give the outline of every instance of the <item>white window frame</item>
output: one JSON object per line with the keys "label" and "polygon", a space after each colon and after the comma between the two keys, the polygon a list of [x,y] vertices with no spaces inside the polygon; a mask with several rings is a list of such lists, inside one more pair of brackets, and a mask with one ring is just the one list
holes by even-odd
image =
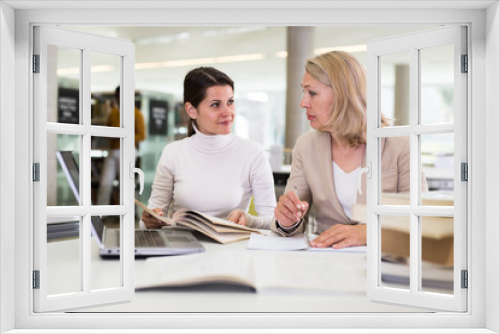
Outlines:
{"label": "white window frame", "polygon": [[[368,107],[367,118],[367,162],[371,167],[371,176],[367,181],[367,240],[368,244],[367,269],[367,295],[370,300],[417,307],[432,310],[463,311],[467,310],[467,291],[461,287],[461,270],[467,270],[467,249],[459,246],[467,244],[466,228],[467,200],[467,182],[461,182],[461,163],[467,163],[467,133],[466,129],[467,101],[467,73],[461,72],[461,56],[467,54],[466,31],[465,26],[446,26],[427,30],[370,41],[367,52],[367,86]],[[441,124],[424,124],[420,122],[422,112],[420,99],[421,93],[421,50],[453,44],[454,70],[454,89],[453,100],[454,122]],[[420,277],[422,262],[421,226],[419,220],[424,216],[452,217],[454,224],[454,276],[452,294],[439,294],[422,291]],[[442,134],[449,133],[454,134],[454,205],[450,207],[421,205],[421,168],[420,135],[427,134]],[[380,253],[382,240],[380,226],[383,215],[404,215],[410,217],[410,259],[409,263],[410,275],[409,289],[398,289],[382,286],[381,281]],[[409,52],[410,84],[410,92],[409,125],[382,127],[380,105],[381,59],[385,56],[403,52]],[[381,204],[381,149],[380,140],[385,137],[408,137],[410,144],[410,204],[403,206],[385,205]]]}
{"label": "white window frame", "polygon": [[[370,1],[369,10],[364,2],[303,2],[299,1],[199,3],[169,1],[163,8],[150,10],[116,9],[102,13],[100,8],[113,5],[103,1],[80,4],[80,9],[40,10],[51,2],[27,2],[5,1],[0,4],[0,41],[2,45],[0,57],[1,132],[0,151],[1,239],[0,258],[1,280],[0,325],[3,332],[13,330],[17,333],[34,333],[43,328],[65,328],[67,334],[71,328],[93,328],[90,332],[105,332],[96,329],[137,328],[138,322],[153,328],[285,328],[337,329],[357,327],[363,333],[388,333],[390,328],[396,333],[415,332],[409,328],[421,327],[420,332],[456,332],[459,328],[468,333],[491,333],[500,331],[500,323],[497,317],[500,311],[500,293],[498,285],[500,268],[499,255],[500,185],[499,165],[500,159],[500,137],[497,130],[499,126],[500,92],[500,12],[497,1],[431,2],[416,3],[412,6],[399,2]],[[235,315],[231,314],[146,314],[33,314],[30,284],[32,261],[26,261],[32,251],[32,212],[26,208],[32,206],[30,175],[31,171],[32,107],[29,103],[32,94],[29,70],[31,37],[30,32],[34,24],[187,25],[204,25],[272,23],[278,25],[337,25],[360,24],[366,25],[389,24],[397,25],[402,23],[415,25],[464,24],[469,27],[469,54],[472,60],[470,64],[468,130],[471,135],[468,144],[470,155],[469,176],[474,180],[469,189],[470,207],[468,219],[471,223],[468,232],[473,241],[469,245],[469,310],[466,314],[445,313],[419,314],[272,314]],[[141,6],[162,6],[145,1]],[[71,5],[66,2],[56,2],[56,6]],[[17,118],[12,120],[13,109]],[[15,89],[11,87],[15,77]],[[15,148],[11,143],[15,136]],[[11,198],[15,188],[15,199]]]}
{"label": "white window frame", "polygon": [[[94,305],[113,304],[120,302],[129,302],[134,297],[134,243],[135,217],[133,172],[128,168],[134,168],[135,155],[134,146],[134,45],[130,41],[91,34],[56,27],[36,26],[34,30],[34,53],[39,56],[39,73],[33,74],[34,86],[34,162],[39,163],[40,169],[40,179],[34,185],[34,269],[39,271],[39,288],[34,290],[34,312],[41,312],[87,308]],[[46,222],[49,217],[80,216],[79,244],[80,264],[79,278],[81,290],[77,292],[54,295],[48,293],[47,233]],[[80,51],[80,105],[79,124],[68,124],[48,121],[47,112],[48,45],[64,46]],[[77,206],[47,206],[47,134],[69,134],[78,136],[80,157],[79,176],[80,194]],[[120,286],[93,291],[91,281],[91,216],[120,215]],[[95,126],[91,124],[91,58],[94,53],[113,55],[120,59],[121,114],[119,127]],[[91,204],[91,172],[91,140],[92,136],[118,138],[120,142],[120,190],[120,205],[96,206]]]}

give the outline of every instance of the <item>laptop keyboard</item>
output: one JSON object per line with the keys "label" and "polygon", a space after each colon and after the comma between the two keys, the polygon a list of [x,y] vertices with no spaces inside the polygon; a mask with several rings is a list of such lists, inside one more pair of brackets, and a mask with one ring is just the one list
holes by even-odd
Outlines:
{"label": "laptop keyboard", "polygon": [[149,231],[146,230],[142,231],[136,231],[135,234],[135,246],[138,247],[149,247],[147,248],[156,247],[163,247],[165,246],[165,242],[161,235],[156,231]]}

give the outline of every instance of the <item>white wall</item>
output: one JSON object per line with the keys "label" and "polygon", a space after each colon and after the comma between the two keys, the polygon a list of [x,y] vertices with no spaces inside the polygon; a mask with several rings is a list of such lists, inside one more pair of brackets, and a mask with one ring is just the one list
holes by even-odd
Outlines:
{"label": "white wall", "polygon": [[500,89],[499,81],[500,75],[500,5],[496,3],[488,8],[486,19],[486,69],[491,75],[486,76],[486,85],[488,89],[486,93],[486,141],[485,150],[486,154],[485,173],[488,179],[486,186],[486,219],[493,224],[487,224],[486,235],[486,252],[490,254],[496,254],[494,265],[487,263],[486,268],[486,303],[491,306],[486,309],[486,328],[500,333],[500,306],[498,302],[500,298],[500,256],[500,248],[498,243],[500,214],[500,180],[499,176],[500,170],[500,137],[499,133],[500,123],[500,97],[499,93]]}
{"label": "white wall", "polygon": [[14,256],[3,256],[14,253],[14,237],[15,205],[13,193],[15,189],[14,167],[15,159],[13,142],[15,135],[14,130],[15,124],[14,101],[15,59],[14,55],[15,45],[15,19],[14,10],[9,6],[0,2],[0,119],[0,222],[12,222],[12,224],[0,224],[0,270],[1,274],[0,279],[0,333],[14,328],[14,308],[12,304],[14,297]]}

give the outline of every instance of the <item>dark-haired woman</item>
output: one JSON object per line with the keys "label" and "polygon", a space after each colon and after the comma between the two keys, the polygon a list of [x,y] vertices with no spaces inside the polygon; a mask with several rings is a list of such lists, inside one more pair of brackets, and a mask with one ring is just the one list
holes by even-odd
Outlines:
{"label": "dark-haired woman", "polygon": [[[234,83],[226,74],[214,68],[202,67],[190,71],[186,76],[184,82],[184,97],[185,109],[190,118],[187,138],[168,144],[164,149],[158,165],[148,206],[161,215],[173,212],[180,208],[188,208],[210,215],[231,220],[239,224],[262,229],[268,229],[273,218],[274,209],[276,204],[272,172],[263,149],[259,144],[239,137],[231,133],[235,115],[234,96]],[[161,228],[164,224],[144,211],[142,220],[147,228]],[[252,195],[258,216],[249,215],[247,211]]]}

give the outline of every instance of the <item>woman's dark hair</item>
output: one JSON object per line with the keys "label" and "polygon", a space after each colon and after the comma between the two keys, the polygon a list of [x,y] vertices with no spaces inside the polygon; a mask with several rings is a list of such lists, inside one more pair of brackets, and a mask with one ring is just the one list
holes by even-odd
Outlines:
{"label": "woman's dark hair", "polygon": [[[196,109],[200,103],[205,97],[207,89],[214,86],[224,86],[229,85],[234,90],[234,82],[224,73],[212,67],[199,67],[188,72],[184,80],[184,105],[188,102]],[[196,121],[190,118],[188,125],[188,137],[195,133],[193,126],[193,122],[196,126]]]}

